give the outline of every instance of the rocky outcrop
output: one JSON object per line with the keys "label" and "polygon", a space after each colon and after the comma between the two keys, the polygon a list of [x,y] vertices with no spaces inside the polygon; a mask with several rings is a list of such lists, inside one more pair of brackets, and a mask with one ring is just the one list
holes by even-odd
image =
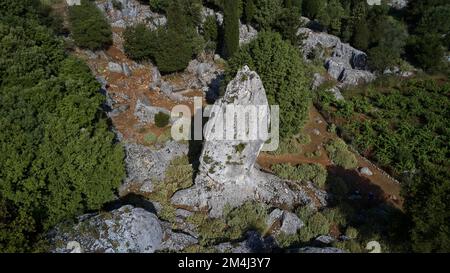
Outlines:
{"label": "rocky outcrop", "polygon": [[202,22],[205,22],[206,18],[211,16],[216,18],[217,23],[221,26],[223,23],[223,15],[221,12],[217,12],[212,9],[205,7],[203,7],[201,15],[202,17]]}
{"label": "rocky outcrop", "polygon": [[151,70],[151,74],[152,82],[149,87],[150,90],[153,91],[157,88],[159,88],[160,87],[162,82],[161,78],[161,74],[158,68],[159,67],[153,66]]}
{"label": "rocky outcrop", "polygon": [[297,233],[297,231],[301,229],[304,225],[303,221],[297,217],[297,215],[291,212],[287,211],[283,211],[279,209],[274,209],[269,215],[266,223],[269,229],[272,230],[272,234],[276,234],[281,233],[288,235],[293,235]]}
{"label": "rocky outcrop", "polygon": [[125,162],[127,173],[127,177],[124,184],[121,188],[121,195],[126,195],[126,189],[133,185],[140,187],[142,192],[149,193],[153,192],[153,183],[157,181],[162,181],[165,177],[166,170],[172,160],[176,158],[188,154],[188,146],[174,141],[171,141],[166,144],[164,148],[159,150],[153,150],[147,147],[137,144],[128,143],[124,145],[126,156]]}
{"label": "rocky outcrop", "polygon": [[242,45],[250,43],[252,40],[256,39],[257,35],[258,35],[258,31],[250,25],[248,24],[242,24],[240,21],[239,32],[239,43],[242,47]]}
{"label": "rocky outcrop", "polygon": [[130,206],[125,206],[121,208],[107,213],[81,216],[77,224],[73,226],[65,227],[60,226],[49,233],[49,240],[55,248],[51,251],[58,253],[67,253],[72,251],[90,253],[152,253],[159,249],[163,238],[163,230],[157,217],[153,214],[143,209]]}
{"label": "rocky outcrop", "polygon": [[[258,74],[247,67],[243,67],[237,74],[236,78],[229,83],[224,97],[216,102],[215,106],[205,130],[206,139],[200,160],[199,174],[197,175],[194,187],[177,192],[172,198],[172,203],[176,206],[186,208],[193,211],[208,209],[211,217],[220,217],[225,206],[238,207],[247,201],[254,200],[279,206],[291,207],[299,203],[305,204],[313,202],[305,192],[291,190],[286,182],[275,176],[262,172],[254,167],[256,159],[266,139],[259,139],[246,141],[240,140],[227,140],[209,139],[223,124],[224,120],[220,113],[229,105],[239,106],[251,105],[268,107],[268,103],[264,87]],[[260,124],[260,126],[269,126],[268,122]],[[238,125],[235,121],[234,128]],[[270,112],[266,111],[267,117]]]}
{"label": "rocky outcrop", "polygon": [[142,123],[154,123],[155,115],[156,115],[161,112],[165,114],[170,116],[171,112],[166,109],[162,107],[160,107],[152,106],[148,99],[144,97],[137,99],[134,114],[138,120]]}
{"label": "rocky outcrop", "polygon": [[144,23],[145,24],[152,29],[156,29],[157,27],[165,25],[167,21],[166,17],[157,13],[151,11],[148,5],[143,5],[137,0],[115,0],[121,5],[121,9],[117,9],[114,7],[113,0],[107,0],[105,1],[97,1],[97,5],[105,14],[109,21],[113,27],[124,28],[128,26],[133,25],[140,23]]}
{"label": "rocky outcrop", "polygon": [[372,81],[376,78],[372,73],[368,71],[367,55],[363,52],[352,47],[348,44],[344,43],[337,37],[326,33],[316,32],[307,28],[299,28],[298,34],[306,37],[303,44],[303,53],[305,59],[315,58],[324,59],[324,64],[330,76],[341,83],[341,86],[350,85],[356,85]]}
{"label": "rocky outcrop", "polygon": [[210,101],[214,101],[219,95],[219,90],[221,83],[224,77],[224,70],[218,67],[216,63],[212,60],[203,60],[195,59],[190,62],[186,70],[189,75],[188,86],[192,89],[198,89],[202,90]]}

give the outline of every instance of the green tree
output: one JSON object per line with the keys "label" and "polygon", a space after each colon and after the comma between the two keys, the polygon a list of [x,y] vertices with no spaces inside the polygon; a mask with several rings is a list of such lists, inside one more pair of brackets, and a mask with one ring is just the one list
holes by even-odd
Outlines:
{"label": "green tree", "polygon": [[142,60],[149,59],[154,57],[153,55],[158,45],[156,43],[156,32],[152,31],[144,24],[138,24],[138,25],[127,27],[124,33],[124,49],[127,55],[131,58],[135,60]]}
{"label": "green tree", "polygon": [[354,34],[352,40],[352,44],[357,48],[361,50],[367,50],[369,46],[370,35],[370,31],[368,27],[367,22],[363,19],[362,19],[355,24]]}
{"label": "green tree", "polygon": [[250,23],[253,21],[256,11],[256,7],[254,1],[255,0],[246,0],[245,2],[244,11],[245,19],[246,23]]}
{"label": "green tree", "polygon": [[317,17],[319,21],[325,28],[327,30],[336,35],[340,33],[341,29],[341,21],[345,14],[345,12],[339,0],[329,0],[329,2],[321,9],[320,10],[317,16]]}
{"label": "green tree", "polygon": [[316,19],[317,17],[322,11],[325,7],[327,2],[325,1],[327,0],[304,0],[303,3],[303,11],[305,15],[306,16],[311,19]]}
{"label": "green tree", "polygon": [[[86,212],[100,209],[104,203],[115,199],[115,193],[125,174],[123,161],[124,155],[122,146],[115,144],[114,135],[109,129],[107,120],[100,110],[104,99],[98,92],[100,85],[91,74],[90,69],[81,61],[75,58],[66,56],[63,41],[55,37],[53,31],[42,25],[32,6],[25,6],[0,18],[0,79],[0,145],[4,148],[0,157],[0,252],[15,252],[32,251],[39,236],[58,223]],[[27,17],[22,16],[25,9],[31,16]],[[14,1],[23,5],[28,1]]]}
{"label": "green tree", "polygon": [[82,0],[80,5],[71,6],[69,9],[69,18],[71,35],[77,46],[94,50],[106,47],[112,44],[112,32],[110,26],[102,12],[97,8],[95,4],[86,0]]}
{"label": "green tree", "polygon": [[371,33],[373,47],[368,51],[370,65],[373,69],[381,71],[393,65],[397,64],[404,51],[404,50],[408,36],[406,26],[402,23],[389,16],[385,16],[372,21],[374,24]]}
{"label": "green tree", "polygon": [[415,61],[419,66],[428,71],[434,71],[438,70],[443,67],[444,52],[444,48],[442,44],[440,35],[435,33],[430,33],[419,36],[414,36],[413,38],[412,49],[413,57]]}
{"label": "green tree", "polygon": [[219,40],[219,27],[216,19],[215,16],[208,16],[203,24],[202,29],[204,39],[206,43],[206,49],[214,52],[216,51]]}
{"label": "green tree", "polygon": [[188,15],[185,5],[185,0],[172,0],[167,10],[167,14],[168,22],[166,27],[161,28],[156,31],[156,42],[157,46],[153,55],[155,61],[161,72],[166,73],[170,73],[183,70],[188,66],[189,62],[195,54],[199,51],[202,46],[202,42],[193,25],[193,22]]}
{"label": "green tree", "polygon": [[450,204],[447,199],[450,195],[450,172],[448,166],[442,166],[433,164],[429,162],[424,162],[421,168],[423,171],[418,174],[411,175],[407,181],[403,186],[403,194],[405,198],[405,208],[412,221],[412,228],[411,233],[412,245],[414,252],[441,252],[446,253],[450,251]]}
{"label": "green tree", "polygon": [[226,58],[232,57],[239,49],[239,0],[230,0],[225,4],[224,9],[224,54]]}
{"label": "green tree", "polygon": [[311,97],[309,89],[310,85],[305,64],[300,56],[299,49],[291,45],[289,42],[283,41],[279,34],[271,32],[261,32],[256,39],[249,44],[241,48],[239,52],[229,61],[229,67],[226,73],[226,82],[229,82],[243,65],[247,65],[259,74],[263,82],[270,105],[280,105],[280,134],[285,138],[292,136],[300,131],[308,117],[308,111],[311,101]]}
{"label": "green tree", "polygon": [[256,8],[254,18],[254,22],[256,23],[260,30],[270,30],[275,23],[279,17],[283,10],[283,0],[253,0]]}

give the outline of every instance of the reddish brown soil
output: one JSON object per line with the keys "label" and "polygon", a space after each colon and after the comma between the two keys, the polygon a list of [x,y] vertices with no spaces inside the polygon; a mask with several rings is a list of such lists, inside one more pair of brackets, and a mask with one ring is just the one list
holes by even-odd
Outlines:
{"label": "reddish brown soil", "polygon": [[[311,142],[306,145],[302,145],[302,154],[284,155],[274,156],[263,152],[258,159],[258,164],[267,171],[270,171],[271,166],[275,164],[288,163],[295,165],[309,163],[307,164],[316,163],[324,166],[329,170],[329,175],[333,175],[341,177],[351,184],[356,189],[360,191],[363,196],[373,195],[375,199],[389,203],[398,208],[402,208],[403,202],[400,196],[400,185],[370,164],[360,156],[356,155],[359,167],[367,167],[373,172],[373,176],[369,177],[364,176],[355,170],[347,170],[334,166],[328,157],[324,146],[330,140],[337,137],[336,135],[328,132],[327,129],[328,125],[325,120],[315,107],[310,107],[309,120],[305,127],[304,133],[311,137]],[[320,149],[321,155],[318,157],[307,157],[306,154],[313,152]],[[312,132],[317,128],[320,132],[319,137]]]}

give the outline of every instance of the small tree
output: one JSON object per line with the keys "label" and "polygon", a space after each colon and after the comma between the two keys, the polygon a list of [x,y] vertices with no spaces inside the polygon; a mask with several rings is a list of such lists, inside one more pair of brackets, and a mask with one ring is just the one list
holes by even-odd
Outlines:
{"label": "small tree", "polygon": [[142,60],[152,58],[155,51],[157,47],[156,40],[156,33],[147,28],[147,26],[143,24],[139,24],[135,26],[127,27],[124,33],[124,41],[125,39],[124,47],[126,54],[131,58],[135,60]]}
{"label": "small tree", "polygon": [[303,10],[305,15],[311,19],[316,19],[316,18],[325,7],[326,3],[326,0],[305,0],[303,3]]}
{"label": "small tree", "polygon": [[219,37],[219,33],[218,24],[216,19],[215,16],[208,16],[203,24],[203,36],[206,43],[206,49],[209,50],[214,51],[216,50]]}
{"label": "small tree", "polygon": [[353,45],[357,48],[361,50],[365,50],[367,49],[369,45],[370,33],[367,23],[365,20],[360,20],[355,24],[355,28],[353,38]]}
{"label": "small tree", "polygon": [[168,22],[167,26],[160,29],[156,32],[156,39],[157,47],[153,55],[156,62],[161,72],[166,73],[170,73],[183,70],[188,66],[189,62],[201,47],[201,41],[186,12],[184,4],[185,4],[184,0],[172,0],[167,10],[167,14]]}
{"label": "small tree", "polygon": [[104,15],[95,5],[95,4],[86,0],[82,0],[80,5],[71,6],[69,9],[69,18],[71,35],[77,46],[94,50],[106,47],[112,44],[112,33],[111,28]]}
{"label": "small tree", "polygon": [[256,10],[256,6],[255,5],[254,0],[246,0],[245,2],[244,11],[245,19],[246,23],[250,23],[253,21],[255,14]]}

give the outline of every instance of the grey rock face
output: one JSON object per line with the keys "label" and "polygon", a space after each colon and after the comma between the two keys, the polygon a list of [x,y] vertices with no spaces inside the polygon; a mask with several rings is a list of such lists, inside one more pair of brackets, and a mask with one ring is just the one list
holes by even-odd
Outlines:
{"label": "grey rock face", "polygon": [[159,250],[168,251],[179,252],[190,246],[198,244],[198,240],[192,236],[187,234],[174,232],[171,230],[166,230],[164,234],[167,239],[164,240],[159,249]]}
{"label": "grey rock face", "polygon": [[283,211],[279,209],[274,209],[269,215],[266,222],[267,227],[270,229],[274,228],[277,224],[280,224],[283,218]]}
{"label": "grey rock face", "polygon": [[257,37],[258,33],[259,32],[250,25],[248,25],[240,23],[239,32],[239,44],[242,45],[250,43],[253,40]]}
{"label": "grey rock face", "polygon": [[164,108],[160,107],[151,106],[150,102],[145,98],[139,98],[136,103],[134,115],[137,117],[140,122],[145,123],[154,123],[154,121],[155,115],[161,112],[166,113],[164,114],[170,115],[170,111]]}
{"label": "grey rock face", "polygon": [[363,175],[368,176],[373,176],[373,172],[367,167],[362,167],[364,168],[360,168],[359,172]]}
{"label": "grey rock face", "polygon": [[132,74],[132,72],[129,66],[125,63],[123,63],[122,66],[122,70],[124,74],[128,77],[130,77]]}
{"label": "grey rock face", "polygon": [[326,79],[321,74],[317,73],[316,72],[313,76],[312,89],[315,90],[320,87],[324,82],[325,84]]}
{"label": "grey rock face", "polygon": [[169,83],[165,81],[162,81],[160,89],[161,92],[165,94],[169,95],[174,92],[174,87]]}
{"label": "grey rock face", "polygon": [[348,68],[343,71],[339,80],[342,82],[343,86],[354,86],[371,82],[376,79],[375,75],[372,73],[368,71],[353,69],[348,69]]}
{"label": "grey rock face", "polygon": [[196,178],[194,187],[177,192],[172,198],[172,203],[180,207],[188,208],[193,211],[208,209],[211,217],[220,217],[225,206],[238,207],[247,201],[254,200],[280,206],[292,207],[294,203],[310,203],[311,201],[305,192],[291,190],[285,182],[275,176],[257,170],[254,166],[258,155],[265,141],[264,139],[247,141],[237,140],[208,140],[215,129],[223,125],[224,119],[220,119],[220,110],[229,105],[262,105],[267,107],[268,103],[263,85],[258,75],[246,66],[238,72],[236,77],[228,86],[224,98],[216,102],[216,107],[205,129],[207,140],[205,141],[200,161],[199,173]]}
{"label": "grey rock face", "polygon": [[118,64],[119,63],[109,62],[108,65],[108,69],[110,72],[119,73],[123,73],[123,70],[122,65]]}
{"label": "grey rock face", "polygon": [[326,235],[322,235],[318,237],[315,240],[316,242],[327,245],[331,244],[336,241],[336,239],[330,236]]}
{"label": "grey rock face", "polygon": [[80,217],[79,223],[72,227],[71,226],[67,232],[67,228],[58,228],[50,232],[49,236],[52,243],[55,247],[51,252],[64,253],[73,251],[67,248],[68,242],[76,242],[81,248],[81,252],[94,253],[102,252],[109,253],[152,253],[159,249],[163,238],[163,231],[160,223],[157,217],[153,214],[143,209],[130,206],[125,206],[109,213],[94,215],[87,215]]}
{"label": "grey rock face", "polygon": [[304,225],[303,221],[298,218],[294,213],[285,211],[283,217],[283,221],[281,226],[280,231],[288,235],[292,235],[296,234],[298,230],[302,228]]}
{"label": "grey rock face", "polygon": [[125,162],[127,174],[123,188],[125,188],[131,183],[135,183],[141,185],[141,190],[144,192],[153,192],[153,181],[162,181],[165,177],[165,172],[171,161],[176,158],[188,154],[188,147],[189,146],[172,141],[167,143],[163,149],[159,150],[153,150],[147,147],[141,145],[129,143],[125,144],[125,149],[126,157]]}
{"label": "grey rock face", "polygon": [[[230,181],[235,181],[238,183],[246,177],[249,172],[254,166],[257,157],[266,139],[259,139],[246,141],[240,140],[221,140],[214,139],[208,140],[208,138],[212,138],[215,131],[225,127],[224,113],[227,107],[231,105],[236,106],[258,106],[265,107],[265,114],[267,119],[269,115],[268,103],[264,88],[261,79],[256,73],[251,71],[248,67],[244,67],[241,71],[238,72],[236,78],[229,83],[224,98],[216,102],[215,107],[211,113],[211,117],[205,129],[207,139],[204,144],[202,155],[200,159],[200,170],[219,183],[226,183]],[[266,118],[266,124],[260,124],[267,130],[269,124]],[[258,136],[259,128],[252,128],[255,132],[255,136]],[[236,122],[232,128],[237,128]]]}
{"label": "grey rock face", "polygon": [[149,90],[154,90],[159,87],[161,86],[161,76],[160,72],[156,66],[153,66],[151,70],[152,82],[149,87],[151,89]]}
{"label": "grey rock face", "polygon": [[333,94],[333,95],[336,100],[343,100],[345,99],[340,91],[340,89],[336,86],[326,91],[331,92],[329,93]]}
{"label": "grey rock face", "polygon": [[[315,32],[307,28],[299,28],[298,34],[306,36],[303,45],[303,50],[304,58],[307,59],[312,55],[319,58],[324,59],[324,63],[330,76],[345,85],[356,85],[372,81],[376,78],[372,73],[368,71],[367,56],[365,53],[352,47],[346,43],[342,43],[338,37],[325,33]],[[325,49],[331,50],[331,56],[325,56]]]}
{"label": "grey rock face", "polygon": [[122,28],[140,23],[144,23],[145,24],[152,29],[156,29],[157,27],[165,25],[168,22],[165,16],[155,13],[151,11],[148,5],[143,5],[137,0],[118,0],[121,4],[122,8],[121,10],[115,9],[113,4],[113,0],[107,0],[105,1],[97,1],[97,6],[100,10],[104,12],[107,18],[113,27],[117,27]]}
{"label": "grey rock face", "polygon": [[220,84],[224,76],[224,70],[219,68],[214,62],[210,62],[206,61],[202,62],[198,60],[192,60],[189,64],[187,70],[193,77],[194,75],[194,80],[188,84],[190,88],[195,89],[201,89],[207,95],[207,99],[211,99],[212,102],[218,97],[219,93]]}

